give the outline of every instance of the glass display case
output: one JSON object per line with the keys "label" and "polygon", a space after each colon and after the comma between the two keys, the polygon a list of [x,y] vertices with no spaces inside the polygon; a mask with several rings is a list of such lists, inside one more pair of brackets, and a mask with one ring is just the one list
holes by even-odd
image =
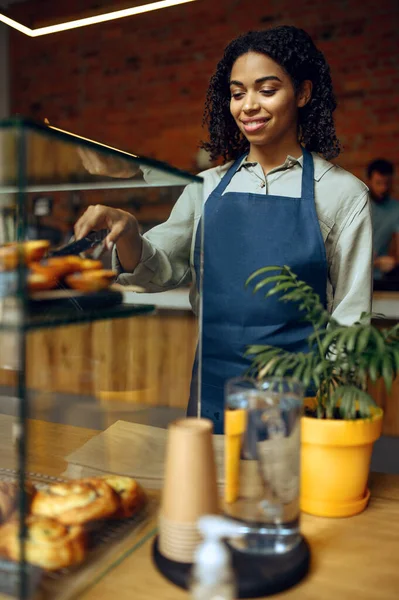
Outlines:
{"label": "glass display case", "polygon": [[[75,597],[135,543],[151,506],[151,492],[145,502],[140,490],[160,488],[167,423],[185,414],[190,388],[200,414],[198,386],[200,377],[190,377],[199,336],[201,275],[191,277],[190,266],[194,244],[187,249],[187,273],[177,281],[170,277],[163,286],[152,285],[148,268],[144,277],[115,277],[122,268],[115,251],[106,242],[108,221],[89,237],[85,246],[67,246],[74,241],[74,224],[90,206],[102,205],[134,214],[142,233],[165,221],[187,185],[193,186],[195,198],[202,198],[202,179],[163,163],[130,154],[49,126],[18,118],[0,122],[0,590],[0,597],[34,598],[40,591],[40,598]],[[186,226],[197,227],[197,251],[202,239],[202,218]],[[132,477],[139,485],[128,503],[130,481],[116,477]],[[166,226],[158,229],[157,239],[177,234]],[[172,259],[164,252],[162,266]],[[192,311],[189,294],[195,303]]]}

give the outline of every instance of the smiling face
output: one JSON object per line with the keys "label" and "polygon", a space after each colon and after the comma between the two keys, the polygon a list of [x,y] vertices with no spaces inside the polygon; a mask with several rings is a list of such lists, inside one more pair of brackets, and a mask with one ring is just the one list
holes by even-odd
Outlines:
{"label": "smiling face", "polygon": [[298,108],[305,105],[311,95],[311,82],[303,82],[300,93],[296,94],[291,78],[276,62],[266,55],[254,52],[250,52],[239,57],[234,64],[230,76],[230,89],[231,93],[230,108],[231,113],[238,127],[249,142],[252,151],[254,147],[298,147],[297,127],[298,113]]}

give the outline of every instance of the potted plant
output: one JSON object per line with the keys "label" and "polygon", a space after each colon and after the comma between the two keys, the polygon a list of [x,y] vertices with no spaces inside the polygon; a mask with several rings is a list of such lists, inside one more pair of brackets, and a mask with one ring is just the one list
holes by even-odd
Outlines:
{"label": "potted plant", "polygon": [[313,515],[337,517],[354,515],[365,509],[370,495],[367,485],[373,443],[380,436],[382,425],[382,412],[367,391],[368,380],[375,382],[382,376],[388,391],[399,370],[399,324],[390,329],[378,329],[370,324],[371,315],[362,314],[357,322],[350,326],[339,324],[323,306],[318,295],[287,266],[281,267],[271,266],[257,270],[247,280],[246,285],[254,285],[254,293],[266,290],[266,297],[279,293],[281,302],[296,302],[303,318],[312,325],[312,332],[308,339],[309,352],[292,353],[278,347],[257,345],[248,347],[246,354],[252,358],[250,374],[258,378],[289,375],[300,380],[306,390],[310,387],[317,391],[314,397],[306,399],[301,426],[301,509]]}

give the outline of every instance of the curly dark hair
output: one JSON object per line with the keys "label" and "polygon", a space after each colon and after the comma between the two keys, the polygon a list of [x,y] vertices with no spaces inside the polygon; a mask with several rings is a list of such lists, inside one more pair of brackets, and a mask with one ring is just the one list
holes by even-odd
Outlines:
{"label": "curly dark hair", "polygon": [[203,123],[209,129],[209,141],[200,145],[210,153],[212,160],[223,157],[225,161],[235,159],[249,150],[249,143],[239,130],[230,112],[230,96],[229,81],[232,68],[236,60],[241,56],[249,52],[265,54],[281,66],[289,75],[297,92],[303,80],[311,80],[313,85],[311,100],[303,107],[298,109],[299,141],[306,149],[319,153],[328,160],[339,155],[341,147],[336,134],[333,118],[333,112],[337,105],[333,90],[330,69],[322,52],[317,49],[311,38],[304,30],[291,26],[280,26],[262,31],[251,31],[235,39],[227,46],[212,78],[207,92]]}

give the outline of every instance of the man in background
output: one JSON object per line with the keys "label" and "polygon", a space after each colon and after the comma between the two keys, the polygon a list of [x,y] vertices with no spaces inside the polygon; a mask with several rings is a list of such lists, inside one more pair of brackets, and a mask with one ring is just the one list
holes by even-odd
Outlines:
{"label": "man in background", "polygon": [[383,159],[378,159],[371,162],[367,168],[367,184],[370,191],[373,227],[374,245],[374,264],[375,268],[374,277],[378,279],[391,272],[399,265],[399,202],[391,197],[394,169],[393,163]]}

